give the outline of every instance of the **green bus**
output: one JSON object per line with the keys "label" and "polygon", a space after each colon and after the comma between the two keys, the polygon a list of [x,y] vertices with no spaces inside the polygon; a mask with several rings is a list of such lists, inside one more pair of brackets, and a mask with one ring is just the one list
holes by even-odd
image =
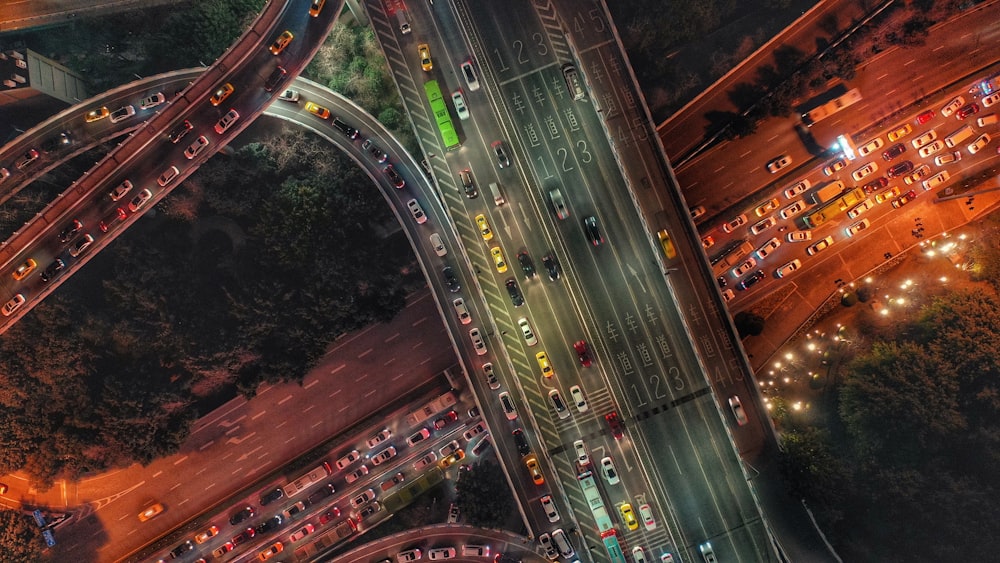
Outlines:
{"label": "green bus", "polygon": [[446,148],[449,151],[458,149],[461,145],[450,115],[437,81],[431,80],[424,84],[425,92],[431,107],[434,117],[436,123]]}

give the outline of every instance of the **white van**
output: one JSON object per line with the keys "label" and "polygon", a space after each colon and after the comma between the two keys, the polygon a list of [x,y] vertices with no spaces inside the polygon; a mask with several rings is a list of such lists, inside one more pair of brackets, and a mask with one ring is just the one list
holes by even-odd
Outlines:
{"label": "white van", "polygon": [[977,125],[980,127],[984,127],[988,125],[996,124],[998,120],[998,116],[995,114],[989,114],[984,116],[977,119]]}
{"label": "white van", "polygon": [[568,559],[573,556],[575,552],[566,535],[562,529],[554,530],[551,535],[552,540],[558,550],[563,557]]}
{"label": "white van", "polygon": [[946,171],[942,171],[923,182],[923,190],[930,190],[946,181],[950,178],[950,174]]}
{"label": "white van", "polygon": [[970,137],[974,134],[973,127],[966,125],[949,135],[945,140],[946,145],[950,148],[954,148],[962,142]]}
{"label": "white van", "polygon": [[396,16],[400,32],[404,35],[411,33],[411,27],[407,17],[406,10],[404,9],[396,9]]}
{"label": "white van", "polygon": [[505,204],[505,199],[502,193],[501,193],[499,185],[496,183],[490,183],[489,186],[492,197],[493,195],[495,205],[498,206]]}

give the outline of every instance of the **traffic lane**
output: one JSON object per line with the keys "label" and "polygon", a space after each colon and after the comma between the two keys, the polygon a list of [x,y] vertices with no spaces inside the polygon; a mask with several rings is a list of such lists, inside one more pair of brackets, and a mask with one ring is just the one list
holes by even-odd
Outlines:
{"label": "traffic lane", "polygon": [[504,530],[492,530],[472,527],[461,524],[433,524],[419,528],[408,530],[366,543],[341,556],[346,561],[379,561],[386,558],[392,558],[400,551],[419,547],[425,554],[429,548],[452,546],[461,554],[462,544],[490,545],[492,556],[504,553],[509,557],[531,563],[542,563],[546,560],[531,550],[536,546],[525,538]]}

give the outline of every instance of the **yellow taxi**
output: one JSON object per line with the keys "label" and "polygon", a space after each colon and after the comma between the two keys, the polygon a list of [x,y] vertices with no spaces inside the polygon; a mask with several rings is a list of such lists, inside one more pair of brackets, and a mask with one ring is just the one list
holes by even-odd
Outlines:
{"label": "yellow taxi", "polygon": [[552,377],[554,375],[554,371],[550,364],[547,354],[543,351],[536,353],[536,359],[541,371],[542,375],[548,378]]}
{"label": "yellow taxi", "polygon": [[145,522],[161,514],[164,510],[164,506],[159,503],[155,503],[139,513],[138,518],[140,522]]}
{"label": "yellow taxi", "polygon": [[493,257],[497,271],[500,273],[506,272],[508,268],[503,255],[502,250],[498,247],[491,247],[491,253]]}
{"label": "yellow taxi", "polygon": [[305,109],[309,112],[324,120],[329,118],[331,114],[327,108],[320,106],[312,102],[306,102]]}
{"label": "yellow taxi", "polygon": [[493,234],[490,228],[490,226],[484,214],[478,214],[475,218],[478,227],[485,242],[493,239]]}
{"label": "yellow taxi", "polygon": [[887,138],[892,142],[896,141],[912,132],[913,128],[910,124],[904,124],[904,125],[888,133]]}
{"label": "yellow taxi", "polygon": [[286,30],[280,34],[271,45],[269,49],[273,55],[277,55],[281,53],[293,39],[295,37],[290,31]]}
{"label": "yellow taxi", "polygon": [[637,530],[639,524],[636,518],[631,504],[627,503],[623,503],[619,508],[623,520],[629,530]]}
{"label": "yellow taxi", "polygon": [[231,83],[226,83],[214,92],[210,99],[210,103],[214,106],[218,106],[234,92],[234,88]]}
{"label": "yellow taxi", "polygon": [[12,275],[14,280],[20,281],[29,275],[37,266],[37,262],[33,259],[29,258],[23,263],[14,271]]}
{"label": "yellow taxi", "polygon": [[312,17],[317,17],[320,13],[325,3],[325,0],[312,0],[312,2],[309,11],[309,15]]}
{"label": "yellow taxi", "polygon": [[894,186],[875,195],[874,199],[876,203],[882,203],[891,200],[900,195],[901,191],[899,187]]}
{"label": "yellow taxi", "polygon": [[425,43],[426,44],[418,44],[418,51],[420,58],[421,62],[421,66],[423,70],[428,72],[432,70],[433,66],[429,49],[429,45]]}
{"label": "yellow taxi", "polygon": [[98,121],[107,117],[111,114],[107,107],[101,107],[88,112],[85,116],[85,122],[89,123],[92,122]]}
{"label": "yellow taxi", "polygon": [[674,245],[667,230],[662,230],[657,233],[664,253],[668,259],[672,259],[676,257],[676,250]]}
{"label": "yellow taxi", "polygon": [[447,456],[442,459],[439,464],[442,469],[446,469],[455,463],[465,458],[465,452],[460,449]]}
{"label": "yellow taxi", "polygon": [[536,454],[530,454],[524,457],[524,462],[535,485],[543,485],[545,482],[544,477],[540,469]]}

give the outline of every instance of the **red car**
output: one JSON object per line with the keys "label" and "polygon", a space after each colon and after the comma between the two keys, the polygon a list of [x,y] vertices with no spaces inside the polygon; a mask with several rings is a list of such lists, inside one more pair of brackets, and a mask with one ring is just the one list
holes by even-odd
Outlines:
{"label": "red car", "polygon": [[590,367],[592,364],[592,359],[589,353],[588,347],[586,342],[582,340],[576,342],[573,346],[578,355],[579,361],[583,367]]}
{"label": "red car", "polygon": [[619,440],[623,438],[623,426],[618,416],[617,412],[614,411],[604,416],[607,422],[615,439]]}
{"label": "red car", "polygon": [[439,430],[458,420],[458,414],[454,411],[449,411],[446,415],[442,417],[437,419],[434,423],[434,429]]}
{"label": "red car", "polygon": [[888,180],[884,177],[880,177],[875,180],[863,186],[864,191],[869,194],[875,191],[885,187],[888,185]]}
{"label": "red car", "polygon": [[256,532],[254,528],[249,527],[238,535],[232,538],[232,543],[237,546],[251,539],[255,536]]}
{"label": "red car", "polygon": [[962,108],[955,114],[958,119],[964,119],[978,112],[980,109],[978,105],[973,103],[967,105]]}
{"label": "red car", "polygon": [[321,516],[319,522],[321,525],[326,524],[334,520],[340,516],[341,512],[339,508],[333,507]]}
{"label": "red car", "polygon": [[920,125],[924,124],[928,122],[935,117],[936,113],[932,110],[929,110],[922,113],[917,116],[915,122]]}

